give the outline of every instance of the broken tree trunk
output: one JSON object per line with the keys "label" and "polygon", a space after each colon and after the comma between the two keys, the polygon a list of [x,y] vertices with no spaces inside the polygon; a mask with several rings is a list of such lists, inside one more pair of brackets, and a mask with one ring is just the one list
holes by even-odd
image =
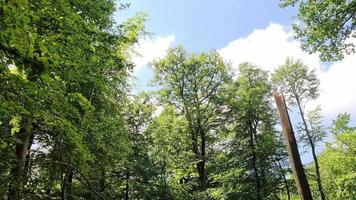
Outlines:
{"label": "broken tree trunk", "polygon": [[297,145],[292,126],[290,120],[285,101],[283,96],[274,92],[273,96],[274,96],[277,106],[281,123],[283,130],[289,157],[292,167],[293,174],[296,182],[297,188],[302,200],[312,200],[312,197],[308,182],[304,171]]}

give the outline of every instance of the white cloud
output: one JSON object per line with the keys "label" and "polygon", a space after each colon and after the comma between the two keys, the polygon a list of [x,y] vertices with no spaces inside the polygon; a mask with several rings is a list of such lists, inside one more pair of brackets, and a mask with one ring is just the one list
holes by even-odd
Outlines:
{"label": "white cloud", "polygon": [[335,63],[330,67],[328,71],[323,72],[319,72],[319,76],[321,81],[321,95],[318,102],[323,108],[325,113],[335,115],[341,112],[347,112],[351,113],[354,118],[356,115],[356,69],[355,65],[356,61],[356,54],[346,56],[343,61]]}
{"label": "white cloud", "polygon": [[328,70],[322,70],[326,67],[321,63],[317,54],[309,54],[301,50],[299,41],[293,39],[293,34],[292,30],[275,23],[271,23],[267,28],[255,30],[245,38],[240,38],[231,42],[225,47],[218,51],[226,60],[230,60],[236,66],[243,62],[249,62],[257,65],[266,70],[273,71],[275,68],[284,63],[287,57],[299,58],[311,68],[315,69],[321,82],[320,89],[321,96],[316,102],[312,102],[310,105],[320,104],[322,106],[324,117],[331,118],[335,118],[337,113],[344,112],[349,112],[356,116],[356,67],[354,66],[356,62],[356,54],[345,56],[344,60],[332,64]]}
{"label": "white cloud", "polygon": [[145,38],[140,39],[137,45],[133,47],[134,51],[136,52],[135,56],[133,56],[132,60],[135,64],[134,72],[137,72],[155,59],[164,57],[168,49],[172,44],[175,40],[175,36],[173,35],[169,35],[165,37]]}

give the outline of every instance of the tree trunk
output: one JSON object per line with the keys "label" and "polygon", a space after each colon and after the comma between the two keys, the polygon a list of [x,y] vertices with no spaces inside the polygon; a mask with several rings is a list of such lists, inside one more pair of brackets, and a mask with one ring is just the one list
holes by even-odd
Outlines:
{"label": "tree trunk", "polygon": [[129,183],[130,173],[128,169],[126,172],[126,178],[125,176],[126,181],[125,186],[125,195],[124,199],[127,200],[129,200]]}
{"label": "tree trunk", "polygon": [[201,162],[197,163],[197,167],[199,175],[200,190],[203,191],[205,191],[206,187],[206,182],[205,167],[205,161],[199,161]]}
{"label": "tree trunk", "polygon": [[[199,177],[199,186],[201,191],[204,191],[206,188],[206,182],[207,182],[205,166],[206,160],[205,153],[206,155],[206,140],[205,135],[202,129],[200,127],[198,131],[194,130],[193,126],[190,122],[189,124],[190,134],[192,142],[192,150],[195,156],[199,161],[196,165]],[[199,134],[201,141],[200,148],[200,152],[199,149],[198,141],[197,137]],[[188,120],[191,118],[187,117]]]}
{"label": "tree trunk", "polygon": [[322,185],[320,173],[320,169],[319,167],[318,160],[315,149],[315,145],[308,128],[307,123],[305,119],[303,111],[301,107],[300,100],[297,94],[295,97],[296,99],[298,108],[302,119],[305,131],[305,132],[307,135],[309,143],[311,147],[313,159],[315,164],[316,176],[318,187],[319,192],[321,197],[321,200],[325,200],[326,199]]}
{"label": "tree trunk", "polygon": [[276,93],[273,93],[277,106],[281,123],[283,130],[289,157],[292,168],[293,173],[298,191],[302,199],[303,200],[312,200],[311,192],[309,186],[300,157],[300,156],[293,129],[290,120],[285,101],[283,96]]}
{"label": "tree trunk", "polygon": [[18,134],[17,135],[16,148],[15,155],[16,159],[13,167],[11,171],[12,181],[10,182],[9,189],[8,199],[14,200],[18,200],[22,199],[22,193],[24,182],[26,178],[25,167],[25,163],[28,150],[28,146],[30,137],[30,132],[31,124],[29,120],[24,123],[23,127],[21,127]]}
{"label": "tree trunk", "polygon": [[31,133],[29,138],[29,142],[27,148],[27,152],[25,164],[24,170],[25,172],[25,184],[31,176],[31,165],[32,167],[31,159],[31,149],[34,139],[34,135],[35,134]]}
{"label": "tree trunk", "polygon": [[62,180],[61,197],[62,200],[67,200],[74,199],[71,196],[71,188],[72,184],[73,172],[71,169],[68,169],[67,173],[65,175],[63,180]]}
{"label": "tree trunk", "polygon": [[206,139],[205,134],[201,127],[199,129],[199,134],[201,138],[201,153],[200,157],[201,161],[198,164],[198,170],[199,174],[200,186],[201,191],[205,191],[207,187],[207,175],[205,167],[206,161]]}
{"label": "tree trunk", "polygon": [[251,162],[253,170],[254,177],[256,186],[256,192],[257,192],[256,196],[258,200],[260,200],[262,199],[261,188],[260,179],[257,164],[257,159],[255,149],[255,138],[256,140],[254,133],[253,135],[254,130],[253,129],[251,121],[250,123],[249,131],[250,137],[250,147],[252,155],[252,159]]}
{"label": "tree trunk", "polygon": [[283,180],[286,188],[288,199],[289,200],[291,200],[290,193],[289,185],[287,180],[283,169],[279,161],[277,161],[278,165],[280,169]]}
{"label": "tree trunk", "polygon": [[161,174],[163,185],[161,182],[161,196],[160,194],[161,198],[159,199],[163,200],[167,200],[168,199],[167,196],[168,190],[167,192],[168,185],[167,187],[166,172],[166,157],[164,154],[163,158],[163,162],[161,166]]}
{"label": "tree trunk", "polygon": [[99,183],[100,187],[100,192],[103,193],[105,192],[106,188],[106,181],[105,177],[106,177],[105,171],[106,171],[105,167],[102,167],[101,170],[101,175]]}
{"label": "tree trunk", "polygon": [[313,145],[312,149],[312,153],[314,161],[316,172],[316,177],[318,185],[318,189],[320,193],[321,197],[322,200],[325,200],[326,199],[322,185],[320,173],[320,168],[318,162],[317,156],[315,150],[315,146]]}

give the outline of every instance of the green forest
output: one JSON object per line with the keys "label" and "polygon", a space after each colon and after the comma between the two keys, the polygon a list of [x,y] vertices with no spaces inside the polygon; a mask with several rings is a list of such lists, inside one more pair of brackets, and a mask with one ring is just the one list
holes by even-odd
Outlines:
{"label": "green forest", "polygon": [[[128,3],[109,0],[0,0],[0,199],[17,200],[25,199],[98,200],[110,199],[137,200],[285,200],[302,199],[295,180],[273,93],[283,94],[292,118],[292,122],[300,153],[308,155],[312,161],[303,165],[304,170],[313,199],[330,200],[356,200],[356,128],[351,125],[352,117],[351,113],[340,113],[333,117],[331,126],[324,126],[321,105],[308,110],[307,102],[320,98],[320,80],[315,70],[298,58],[290,57],[273,71],[267,71],[252,63],[246,62],[236,66],[226,60],[215,50],[200,52],[190,52],[182,44],[170,48],[163,57],[152,61],[153,77],[149,82],[155,91],[134,92],[132,55],[140,38],[147,34],[145,24],[149,14],[139,13],[119,23],[113,19],[114,12],[123,12],[131,9]],[[309,53],[318,52],[322,61],[336,61],[355,51],[354,45],[345,42],[348,37],[356,37],[356,1],[304,0],[282,0],[279,8],[298,7],[298,21],[294,26],[296,36],[302,43],[302,49]]]}

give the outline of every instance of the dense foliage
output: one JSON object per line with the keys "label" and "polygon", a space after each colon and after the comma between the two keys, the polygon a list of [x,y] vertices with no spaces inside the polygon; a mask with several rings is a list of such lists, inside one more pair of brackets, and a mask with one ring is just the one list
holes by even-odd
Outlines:
{"label": "dense foliage", "polygon": [[281,0],[281,7],[292,6],[299,6],[299,11],[296,17],[297,20],[293,27],[297,37],[301,40],[303,49],[310,53],[320,52],[320,58],[324,61],[333,61],[342,59],[345,54],[355,53],[355,49],[354,42],[350,41],[351,38],[356,38],[356,1],[352,0],[340,0],[336,1],[328,0]]}
{"label": "dense foliage", "polygon": [[1,32],[0,39],[1,67],[0,113],[1,121],[1,195],[10,199],[45,199],[57,197],[74,199],[78,197],[87,198],[94,195],[98,198],[106,198],[113,195],[118,191],[117,182],[112,180],[112,174],[123,162],[130,149],[128,136],[123,113],[123,104],[126,100],[126,80],[132,65],[125,57],[125,52],[128,47],[137,41],[137,37],[142,30],[142,17],[138,16],[118,26],[114,26],[111,16],[115,9],[114,1],[35,1],[19,0],[17,1],[1,1]]}
{"label": "dense foliage", "polygon": [[170,49],[165,57],[154,61],[154,81],[158,89],[151,93],[134,94],[129,83],[134,65],[130,60],[132,47],[144,31],[145,15],[139,14],[119,24],[113,22],[113,11],[127,9],[127,5],[108,0],[64,0],[58,1],[0,0],[0,191],[0,199],[18,200],[23,199],[159,199],[163,200],[208,199],[290,199],[298,197],[271,96],[272,90],[277,89],[285,94],[289,106],[298,108],[302,121],[299,134],[306,149],[311,151],[314,161],[305,167],[315,198],[340,199],[351,199],[355,197],[355,129],[349,126],[350,114],[340,114],[330,129],[335,139],[327,143],[325,151],[318,156],[315,149],[324,139],[329,130],[322,126],[321,107],[308,111],[304,109],[308,100],[318,98],[319,80],[315,73],[299,60],[289,59],[271,75],[257,66],[247,63],[232,67],[216,51],[189,53],[181,46]]}

